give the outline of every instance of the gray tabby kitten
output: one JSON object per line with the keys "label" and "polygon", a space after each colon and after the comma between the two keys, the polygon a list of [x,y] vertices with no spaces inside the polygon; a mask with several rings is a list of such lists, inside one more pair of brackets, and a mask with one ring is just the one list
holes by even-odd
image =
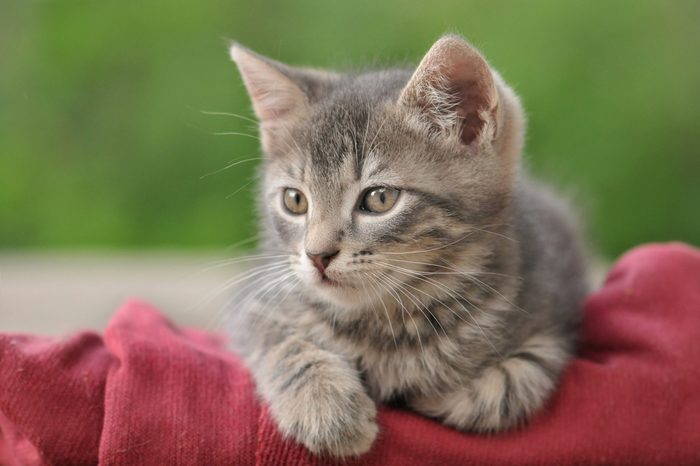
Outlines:
{"label": "gray tabby kitten", "polygon": [[345,74],[289,67],[258,55],[234,43],[231,49],[258,117],[264,158],[260,198],[262,248],[269,263],[256,271],[267,278],[235,310],[232,328],[235,347],[252,370],[260,396],[266,401],[282,433],[304,444],[313,452],[339,456],[358,455],[368,451],[377,435],[376,403],[400,400],[413,410],[465,431],[492,432],[515,427],[544,405],[574,349],[579,319],[579,305],[586,291],[579,233],[566,204],[532,181],[520,169],[524,133],[523,113],[517,96],[474,48],[457,35],[438,39],[415,70],[395,69]]}

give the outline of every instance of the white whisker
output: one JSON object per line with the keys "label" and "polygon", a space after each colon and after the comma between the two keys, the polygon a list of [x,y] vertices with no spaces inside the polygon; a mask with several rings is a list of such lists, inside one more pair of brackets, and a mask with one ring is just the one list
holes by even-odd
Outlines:
{"label": "white whisker", "polygon": [[249,122],[257,125],[258,123],[255,119],[251,118],[241,115],[233,113],[226,112],[208,111],[201,111],[201,113],[206,115],[221,116],[229,116],[238,118]]}
{"label": "white whisker", "polygon": [[200,180],[208,177],[222,172],[226,170],[241,164],[253,161],[262,160],[264,159],[261,157],[254,157],[246,159],[240,160],[236,160],[231,162],[222,168],[205,174],[200,176]]}
{"label": "white whisker", "polygon": [[396,279],[385,273],[384,274],[384,279],[394,283],[397,289],[406,295],[409,299],[412,302],[425,318],[433,329],[437,337],[442,338],[436,327],[432,323],[428,315],[421,309],[423,308],[433,317],[440,327],[446,337],[448,335],[442,325],[434,314],[430,311],[426,305],[421,302],[419,298],[407,289],[407,285],[415,289],[415,288]]}
{"label": "white whisker", "polygon": [[239,283],[257,276],[263,273],[274,271],[288,267],[289,265],[288,261],[281,261],[271,264],[265,264],[245,271],[227,280],[221,285],[210,292],[203,298],[193,305],[192,308],[197,308],[209,302],[222,293]]}
{"label": "white whisker", "polygon": [[[377,295],[381,302],[388,322],[394,343],[396,349],[398,349],[398,345],[393,327],[389,313],[387,308],[384,302],[381,298],[381,293],[377,292]],[[380,286],[381,285],[370,280],[369,284],[374,288],[374,285]],[[369,276],[376,281],[376,278],[373,274]],[[397,302],[398,304],[398,299]]]}
{"label": "white whisker", "polygon": [[233,192],[225,196],[225,199],[229,199],[231,198],[241,191],[247,187],[255,181],[255,178],[252,179],[240,187]]}
{"label": "white whisker", "polygon": [[383,263],[383,265],[390,269],[402,274],[414,277],[420,280],[426,281],[433,284],[444,291],[459,304],[462,308],[469,316],[482,334],[490,346],[500,355],[499,351],[488,337],[479,323],[473,315],[464,305],[461,301],[462,300],[466,301],[469,305],[474,307],[477,311],[485,312],[469,301],[467,297],[461,296],[455,291],[450,289],[438,282],[429,278],[420,276],[419,274],[413,271],[392,265],[393,264]]}
{"label": "white whisker", "polygon": [[246,133],[238,132],[214,132],[213,135],[220,136],[224,136],[231,135],[248,137],[254,139],[259,140],[261,139],[257,136]]}
{"label": "white whisker", "polygon": [[[398,296],[398,293],[396,293],[397,297],[397,301],[400,305],[402,309],[411,320],[413,324],[416,331],[416,335],[422,352],[425,356],[425,352],[420,334],[420,331],[415,320],[412,315],[405,306],[402,301]],[[387,290],[391,292],[392,291],[390,286],[387,286]],[[382,274],[385,280],[386,280],[386,274]],[[383,278],[380,274],[378,278]]]}
{"label": "white whisker", "polygon": [[[503,234],[496,232],[477,227],[472,225],[471,228],[478,231],[494,235],[516,243],[519,242],[513,238],[507,236]],[[486,225],[486,227],[493,226],[500,226],[496,224],[493,225]]]}
{"label": "white whisker", "polygon": [[230,259],[226,259],[213,262],[208,266],[197,273],[204,273],[216,269],[245,262],[255,261],[259,261],[271,259],[284,258],[292,258],[289,254],[261,254],[257,255],[252,255],[239,257]]}
{"label": "white whisker", "polygon": [[[398,286],[404,289],[409,288],[421,293],[429,298],[429,299],[437,301],[444,305],[444,303],[435,297],[407,283],[403,283],[399,280],[387,274],[385,274],[387,278],[391,280]],[[417,306],[421,307],[433,317],[443,332],[446,337],[447,333],[439,320],[429,309],[426,304],[422,303],[413,293],[409,291],[409,293],[419,302],[413,301]],[[437,330],[432,324],[432,323],[425,313],[424,315],[435,331],[439,338]]]}
{"label": "white whisker", "polygon": [[433,263],[387,258],[383,258],[383,260],[395,262],[408,263],[418,265],[423,265],[442,268],[448,270],[447,272],[441,272],[435,271],[431,272],[425,271],[415,271],[421,274],[421,276],[436,275],[459,275],[471,281],[483,290],[489,291],[496,294],[513,307],[518,310],[527,313],[524,309],[515,304],[500,292],[478,278],[476,277],[479,275],[491,275],[515,278],[519,279],[520,278],[506,274],[491,272],[471,272],[461,271],[454,266],[454,264],[449,264],[453,267]]}
{"label": "white whisker", "polygon": [[421,250],[412,251],[390,252],[382,252],[382,254],[387,255],[397,255],[412,254],[416,254],[430,252],[440,250],[448,247],[458,243],[466,239],[473,234],[473,230],[462,237],[452,241],[446,244],[432,248]]}

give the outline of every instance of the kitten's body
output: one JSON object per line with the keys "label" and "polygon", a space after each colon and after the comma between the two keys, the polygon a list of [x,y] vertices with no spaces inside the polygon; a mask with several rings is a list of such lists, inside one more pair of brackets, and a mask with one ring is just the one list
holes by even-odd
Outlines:
{"label": "kitten's body", "polygon": [[[416,71],[395,70],[349,75],[292,69],[257,56],[235,45],[233,50],[261,122],[265,158],[261,196],[263,251],[282,260],[259,270],[272,274],[267,284],[254,290],[234,313],[233,330],[236,348],[247,360],[281,430],[316,451],[341,456],[366,452],[376,435],[375,403],[401,398],[413,409],[464,430],[493,431],[515,426],[544,403],[575,346],[579,304],[585,292],[584,271],[577,229],[564,204],[519,172],[519,156],[523,136],[521,111],[516,97],[475,51],[459,38],[447,37],[436,43]],[[357,209],[357,199],[370,186],[392,186],[401,190],[398,201],[386,214],[369,216]],[[289,186],[299,190],[308,198],[308,212],[293,217],[281,207],[280,192]],[[315,269],[304,252],[338,250],[326,268]]]}

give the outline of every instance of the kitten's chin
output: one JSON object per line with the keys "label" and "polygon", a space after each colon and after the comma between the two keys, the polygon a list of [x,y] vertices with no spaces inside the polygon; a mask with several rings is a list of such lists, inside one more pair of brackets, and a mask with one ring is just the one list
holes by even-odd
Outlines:
{"label": "kitten's chin", "polygon": [[323,285],[315,290],[318,297],[330,304],[345,308],[352,309],[360,307],[359,302],[362,298],[357,290],[340,286],[335,286]]}
{"label": "kitten's chin", "polygon": [[363,308],[367,306],[367,295],[361,291],[363,290],[352,285],[328,279],[324,279],[308,285],[308,289],[312,293],[319,299],[332,305],[348,310],[354,310]]}

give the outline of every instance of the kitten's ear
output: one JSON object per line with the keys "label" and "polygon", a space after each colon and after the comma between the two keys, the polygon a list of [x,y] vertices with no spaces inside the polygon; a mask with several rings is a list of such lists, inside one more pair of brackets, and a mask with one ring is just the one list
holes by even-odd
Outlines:
{"label": "kitten's ear", "polygon": [[[458,137],[472,152],[479,152],[487,145],[496,144],[504,125],[506,107],[513,107],[516,113],[520,112],[519,105],[515,96],[492,70],[480,53],[459,36],[447,35],[438,40],[425,55],[406,87],[402,91],[399,102],[415,110],[433,129],[450,136]],[[515,116],[521,127],[521,114]],[[515,128],[516,132],[522,132],[522,128]],[[514,102],[502,102],[504,98]]]}
{"label": "kitten's ear", "polygon": [[285,139],[291,137],[289,126],[310,114],[310,101],[315,99],[335,77],[332,73],[291,67],[264,57],[234,42],[230,47],[230,56],[238,67],[251,100],[254,111],[260,121],[262,146],[266,153],[283,152],[293,144]]}
{"label": "kitten's ear", "polygon": [[237,65],[239,69],[244,83],[252,102],[253,108],[257,117],[263,122],[268,122],[288,118],[295,113],[303,113],[308,105],[307,97],[300,87],[288,76],[289,71],[285,65],[273,61],[255,53],[237,43],[233,43],[230,48],[230,56]]}

